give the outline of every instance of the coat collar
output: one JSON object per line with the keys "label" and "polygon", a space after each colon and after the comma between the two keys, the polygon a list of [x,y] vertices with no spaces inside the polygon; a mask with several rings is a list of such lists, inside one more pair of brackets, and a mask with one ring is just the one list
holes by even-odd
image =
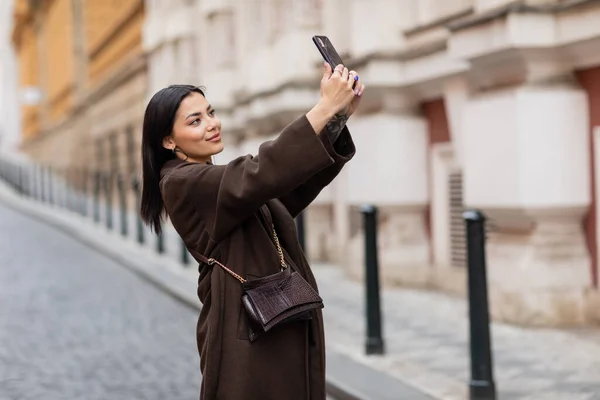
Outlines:
{"label": "coat collar", "polygon": [[[168,160],[163,166],[160,173],[161,179],[166,175],[172,170],[185,164],[201,164],[195,162],[185,161],[178,158],[173,158],[175,159]],[[210,162],[206,162],[207,165],[214,165]]]}

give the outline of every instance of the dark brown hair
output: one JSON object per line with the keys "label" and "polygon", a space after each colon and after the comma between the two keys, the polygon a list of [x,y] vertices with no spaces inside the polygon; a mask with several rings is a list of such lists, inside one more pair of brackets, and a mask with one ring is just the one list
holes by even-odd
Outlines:
{"label": "dark brown hair", "polygon": [[205,97],[203,88],[190,85],[172,85],[159,91],[151,98],[145,111],[141,149],[142,167],[142,192],[140,210],[142,219],[152,230],[158,234],[162,233],[161,220],[165,212],[164,204],[160,191],[160,172],[164,164],[169,160],[176,158],[173,152],[163,147],[163,139],[172,133],[175,117],[181,103],[185,98],[193,93],[198,93]]}

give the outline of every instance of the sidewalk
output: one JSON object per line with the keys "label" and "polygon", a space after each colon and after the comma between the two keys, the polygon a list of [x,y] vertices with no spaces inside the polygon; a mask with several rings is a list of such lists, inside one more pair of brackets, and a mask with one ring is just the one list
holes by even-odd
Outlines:
{"label": "sidewalk", "polygon": [[[423,400],[430,398],[441,399],[466,399],[469,374],[467,310],[465,300],[437,293],[404,289],[385,289],[382,294],[386,356],[364,356],[364,295],[362,285],[347,279],[341,270],[331,265],[318,264],[313,266],[325,304],[326,337],[328,352],[328,382],[336,398],[347,398],[379,400],[392,399]],[[535,399],[600,400],[600,330],[575,331],[544,329],[527,329],[494,323],[492,330],[494,369],[499,399],[531,400]],[[185,269],[173,256],[176,250],[160,256],[152,250],[154,239],[146,246],[140,246],[132,239],[124,239],[115,231],[110,231],[88,219],[20,197],[0,182],[0,201],[71,234],[79,240],[104,253],[177,298],[187,305],[196,308],[200,307],[196,294],[197,271],[194,263]],[[334,389],[343,389],[346,393],[337,393]],[[167,244],[176,242],[172,237]]]}
{"label": "sidewalk", "polygon": [[[384,357],[367,357],[363,355],[364,342],[363,293],[362,285],[347,280],[339,269],[327,265],[314,268],[326,306],[324,312],[327,331],[327,345],[355,360],[410,384],[435,398],[444,399],[467,399],[466,383],[469,378],[468,329],[468,312],[465,300],[438,293],[405,289],[387,289],[382,292],[383,324],[387,353]],[[589,329],[583,332],[548,329],[527,329],[493,322],[492,337],[495,380],[500,400],[545,400],[593,400],[600,399],[600,330]]]}

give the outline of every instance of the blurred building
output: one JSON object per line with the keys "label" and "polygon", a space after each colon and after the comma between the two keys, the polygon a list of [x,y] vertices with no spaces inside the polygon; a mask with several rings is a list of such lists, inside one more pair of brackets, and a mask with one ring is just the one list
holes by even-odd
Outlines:
{"label": "blurred building", "polygon": [[464,231],[461,213],[465,206],[483,210],[493,222],[487,252],[493,317],[523,324],[555,324],[599,321],[597,199],[599,179],[600,92],[600,1],[590,0],[170,0],[124,1],[64,0],[32,1],[18,0],[13,38],[20,60],[21,86],[41,87],[41,104],[23,108],[23,149],[37,159],[55,163],[123,164],[138,146],[143,109],[149,96],[169,83],[182,82],[207,86],[207,96],[222,118],[227,148],[216,160],[221,164],[236,156],[256,152],[258,145],[317,102],[322,61],[310,38],[315,34],[328,35],[348,65],[357,70],[368,87],[361,111],[349,122],[358,150],[354,161],[307,211],[308,253],[313,260],[334,261],[354,277],[361,277],[363,240],[358,206],[368,201],[380,208],[379,243],[383,282],[465,293],[466,267]]}
{"label": "blurred building", "polygon": [[0,4],[0,152],[11,154],[16,154],[19,146],[20,136],[20,127],[19,108],[17,88],[17,79],[18,73],[15,53],[11,42],[11,34],[13,18],[13,3],[10,1],[2,1]]}
{"label": "blurred building", "polygon": [[72,166],[117,170],[134,167],[137,147],[135,141],[141,128],[146,90],[146,59],[142,47],[142,28],[144,20],[144,0],[15,0],[13,41],[19,59],[20,86],[39,99],[36,103],[25,105],[22,109],[22,130],[23,150],[36,160],[60,168]]}

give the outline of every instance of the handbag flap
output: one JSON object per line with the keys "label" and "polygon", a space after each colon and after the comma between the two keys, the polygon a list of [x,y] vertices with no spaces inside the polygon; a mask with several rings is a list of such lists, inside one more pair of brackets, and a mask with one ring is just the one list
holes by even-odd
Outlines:
{"label": "handbag flap", "polygon": [[318,294],[302,276],[296,272],[292,272],[289,276],[284,277],[284,279],[274,281],[246,290],[246,293],[254,306],[256,313],[263,324],[267,324],[273,319],[282,313],[292,308],[303,305],[322,302],[321,298]]}

